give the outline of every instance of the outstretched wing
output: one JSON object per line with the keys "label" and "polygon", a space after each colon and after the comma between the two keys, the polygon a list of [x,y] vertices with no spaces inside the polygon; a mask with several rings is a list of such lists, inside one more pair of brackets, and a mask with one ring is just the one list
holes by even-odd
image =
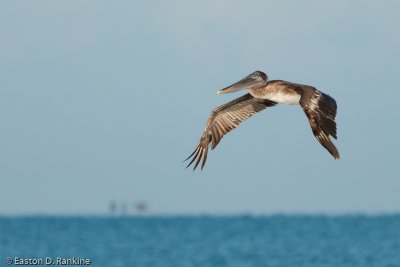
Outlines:
{"label": "outstretched wing", "polygon": [[328,95],[323,93],[312,87],[303,87],[302,96],[300,100],[300,104],[302,107],[308,119],[314,135],[317,139],[332,155],[335,159],[339,159],[339,153],[337,149],[330,139],[330,135],[337,140],[336,125],[335,119],[337,108],[336,102],[333,98]]}
{"label": "outstretched wing", "polygon": [[188,167],[196,160],[193,171],[194,171],[202,159],[201,169],[203,169],[207,159],[208,147],[211,142],[211,149],[215,148],[223,137],[226,134],[237,127],[241,123],[256,113],[263,110],[268,107],[276,105],[278,103],[265,99],[260,99],[252,97],[250,94],[246,94],[225,104],[214,109],[209,117],[198,145],[194,151],[186,160],[187,160],[193,157],[187,167]]}

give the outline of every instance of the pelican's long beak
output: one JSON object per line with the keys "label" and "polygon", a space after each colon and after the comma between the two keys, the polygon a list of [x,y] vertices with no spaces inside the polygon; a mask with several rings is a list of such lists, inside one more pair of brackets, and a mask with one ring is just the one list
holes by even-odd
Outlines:
{"label": "pelican's long beak", "polygon": [[265,84],[265,81],[259,76],[253,74],[255,73],[253,73],[248,76],[244,78],[236,83],[225,88],[217,91],[218,94],[232,93],[243,89],[248,89],[254,87],[260,86]]}

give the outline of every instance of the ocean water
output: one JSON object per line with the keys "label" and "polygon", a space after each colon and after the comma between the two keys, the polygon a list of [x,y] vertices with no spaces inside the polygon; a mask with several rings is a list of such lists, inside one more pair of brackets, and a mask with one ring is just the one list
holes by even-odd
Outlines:
{"label": "ocean water", "polygon": [[170,217],[156,216],[116,217],[0,217],[0,266],[10,266],[5,263],[6,258],[22,260],[36,260],[35,264],[40,264],[39,259],[51,258],[54,262],[58,258],[65,260],[70,259],[70,265],[74,256],[76,260],[90,259],[92,266],[105,266],[109,267],[126,266],[138,267],[143,266],[169,266],[173,267],[188,266],[228,266],[232,267],[263,266],[353,266],[400,267],[400,215],[368,216],[293,216],[274,215],[276,216],[174,216]]}

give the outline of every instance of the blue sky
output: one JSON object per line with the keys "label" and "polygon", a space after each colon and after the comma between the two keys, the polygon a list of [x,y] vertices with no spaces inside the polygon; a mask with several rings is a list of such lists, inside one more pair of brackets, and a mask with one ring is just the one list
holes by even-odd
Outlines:
{"label": "blue sky", "polygon": [[[234,213],[321,212],[325,213],[364,212],[400,212],[399,120],[400,113],[397,107],[400,96],[400,22],[398,1],[215,1],[147,1],[1,1],[0,6],[0,124],[0,177],[3,191],[0,195],[0,214],[51,213],[107,213],[109,200],[130,204],[142,200],[147,201],[153,213]],[[338,139],[335,143],[341,152],[341,159],[337,162],[321,147],[312,134],[307,120],[300,107],[280,105],[256,115],[224,138],[216,150],[210,152],[205,171],[193,173],[181,163],[192,151],[197,143],[211,109],[243,94],[217,95],[216,91],[242,78],[255,70],[262,70],[272,78],[312,85],[334,97],[338,104]]]}

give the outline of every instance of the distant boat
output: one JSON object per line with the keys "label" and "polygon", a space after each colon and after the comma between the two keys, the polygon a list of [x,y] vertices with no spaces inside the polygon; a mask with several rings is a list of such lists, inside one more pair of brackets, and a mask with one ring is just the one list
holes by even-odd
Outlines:
{"label": "distant boat", "polygon": [[330,136],[337,139],[335,118],[337,109],[336,101],[333,98],[311,86],[293,83],[280,80],[273,80],[269,81],[267,75],[260,71],[256,71],[236,83],[216,92],[219,94],[232,93],[246,88],[250,92],[214,109],[209,117],[198,145],[194,151],[185,161],[192,158],[187,167],[195,162],[194,171],[202,160],[201,169],[203,169],[207,159],[208,149],[210,143],[213,150],[216,147],[225,134],[236,128],[239,124],[256,113],[280,103],[287,104],[300,104],[304,111],[309,121],[313,133],[317,139],[329,152],[335,159],[339,159],[339,152],[331,140]]}
{"label": "distant boat", "polygon": [[109,208],[111,215],[115,215],[117,211],[117,203],[115,201],[111,201],[109,204]]}
{"label": "distant boat", "polygon": [[148,204],[146,202],[142,201],[137,203],[136,204],[136,210],[137,212],[142,213],[146,212],[148,208]]}

